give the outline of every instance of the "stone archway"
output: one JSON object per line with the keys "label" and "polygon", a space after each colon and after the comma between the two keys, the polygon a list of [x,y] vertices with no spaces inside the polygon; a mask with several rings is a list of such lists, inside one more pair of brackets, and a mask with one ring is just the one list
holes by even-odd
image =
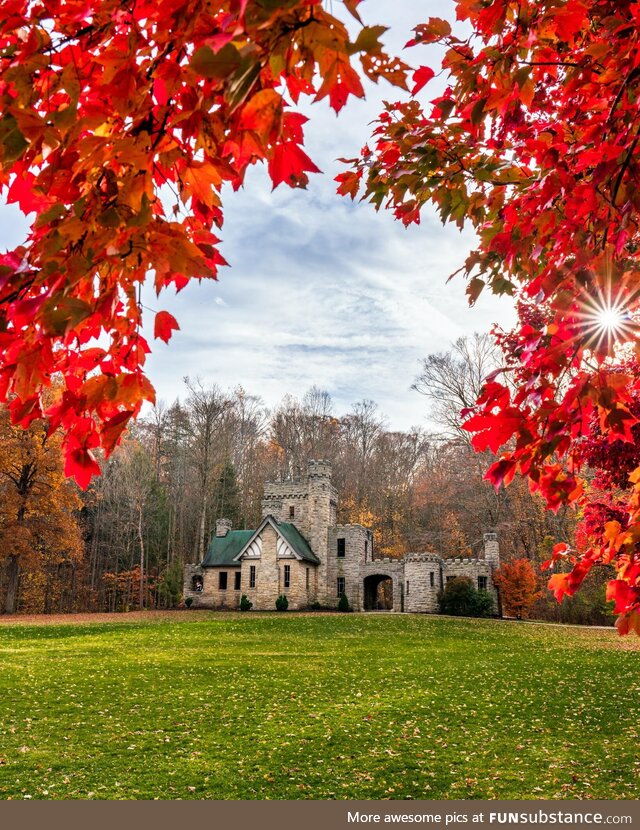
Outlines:
{"label": "stone archway", "polygon": [[[387,574],[373,574],[365,577],[363,585],[364,611],[389,610],[394,610],[393,599],[393,578]],[[381,587],[385,586],[388,582],[388,587],[385,591],[381,591]]]}

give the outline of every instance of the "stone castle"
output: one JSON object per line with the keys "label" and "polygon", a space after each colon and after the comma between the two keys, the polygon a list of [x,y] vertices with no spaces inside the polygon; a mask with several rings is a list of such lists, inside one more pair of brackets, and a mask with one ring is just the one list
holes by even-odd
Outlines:
{"label": "stone castle", "polygon": [[337,492],[331,482],[331,465],[323,461],[309,461],[306,478],[265,484],[262,508],[263,520],[256,530],[233,530],[228,519],[218,519],[215,533],[202,564],[185,566],[184,597],[195,608],[237,609],[243,593],[250,599],[255,610],[274,610],[276,597],[285,593],[291,610],[307,608],[315,604],[336,608],[342,592],[356,611],[377,610],[381,607],[380,583],[392,584],[384,607],[403,612],[438,612],[437,595],[448,580],[461,576],[469,577],[477,588],[488,591],[496,601],[497,597],[491,574],[499,564],[499,551],[496,533],[486,533],[484,539],[484,558],[444,559],[434,553],[409,553],[401,559],[377,558],[372,531],[358,524],[336,525]]}

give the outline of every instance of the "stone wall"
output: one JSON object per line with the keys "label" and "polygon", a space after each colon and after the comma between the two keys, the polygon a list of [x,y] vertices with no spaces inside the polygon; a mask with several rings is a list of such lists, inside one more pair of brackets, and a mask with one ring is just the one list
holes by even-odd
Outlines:
{"label": "stone wall", "polygon": [[484,533],[484,559],[493,569],[497,569],[500,565],[500,559],[498,538],[496,533]]}
{"label": "stone wall", "polygon": [[[318,567],[303,561],[287,559],[289,560],[280,560],[279,567],[280,583],[279,594],[286,594],[289,604],[289,609],[298,610],[306,608],[315,601],[315,575]],[[290,585],[287,589],[284,584],[285,566],[290,566]],[[308,590],[307,589],[307,571],[309,575]]]}
{"label": "stone wall", "polygon": [[330,589],[327,584],[327,562],[328,534],[332,513],[332,505],[337,501],[337,493],[331,483],[331,466],[325,462],[309,461],[308,480],[310,523],[309,531],[306,538],[311,548],[321,562],[318,568],[318,590],[317,601],[324,605],[329,603]]}
{"label": "stone wall", "polygon": [[[253,604],[253,610],[275,610],[275,600],[281,594],[287,594],[290,610],[306,608],[315,601],[317,594],[317,566],[293,557],[277,557],[277,541],[278,535],[272,525],[267,525],[262,532],[262,549],[260,558],[247,558],[242,560],[242,588],[240,593],[246,594]],[[250,569],[253,565],[256,569],[256,583],[254,588],[250,588]],[[290,567],[290,586],[285,589],[285,565]],[[309,574],[307,584],[307,570]]]}
{"label": "stone wall", "polygon": [[[240,567],[203,568],[198,565],[190,565],[185,568],[184,599],[191,598],[193,608],[209,608],[221,610],[234,610],[238,608],[243,589],[235,590],[235,573],[240,572]],[[219,586],[220,572],[227,572],[227,590],[220,590]],[[202,578],[203,590],[198,592],[193,587],[193,577],[198,577]]]}
{"label": "stone wall", "polygon": [[419,553],[408,553],[404,559],[404,611],[418,613],[436,613],[438,609],[437,596],[442,584],[442,559],[435,554]]}
{"label": "stone wall", "polygon": [[[365,560],[365,549],[370,549],[372,532],[360,525],[338,525],[329,528],[325,576],[327,587],[327,599],[325,604],[331,607],[336,607],[339,601],[337,590],[337,577],[345,577],[345,593],[352,608],[359,611],[362,606],[362,581],[360,577],[360,570]],[[337,557],[338,539],[345,539],[345,557]]]}
{"label": "stone wall", "polygon": [[194,608],[203,607],[207,604],[203,600],[203,591],[196,591],[193,586],[194,577],[200,579],[204,586],[203,568],[199,565],[187,564],[184,570],[183,595],[184,600],[190,599]]}
{"label": "stone wall", "polygon": [[[279,522],[294,523],[302,534],[307,538],[310,528],[309,505],[309,495],[307,481],[296,480],[286,482],[266,483],[262,503],[262,516],[272,515]],[[289,512],[292,507],[294,511],[294,516],[292,519]]]}
{"label": "stone wall", "polygon": [[[262,541],[261,558],[242,559],[242,590],[253,603],[254,610],[275,610],[275,600],[279,593],[279,576],[277,556],[277,533],[271,525],[267,523],[261,535]],[[255,588],[250,588],[250,566],[256,566],[256,583]]]}

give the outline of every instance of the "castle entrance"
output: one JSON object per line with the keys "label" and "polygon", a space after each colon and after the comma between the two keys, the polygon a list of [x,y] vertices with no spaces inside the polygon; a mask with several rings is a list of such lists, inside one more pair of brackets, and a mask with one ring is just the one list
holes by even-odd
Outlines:
{"label": "castle entrance", "polygon": [[393,598],[393,580],[390,576],[383,574],[373,574],[368,576],[364,580],[364,590],[363,594],[365,611],[388,611],[394,609]]}

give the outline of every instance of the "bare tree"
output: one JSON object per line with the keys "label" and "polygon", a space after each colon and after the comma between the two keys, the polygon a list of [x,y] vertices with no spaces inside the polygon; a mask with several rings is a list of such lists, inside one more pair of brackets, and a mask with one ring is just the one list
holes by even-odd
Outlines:
{"label": "bare tree", "polygon": [[379,415],[377,405],[374,401],[366,399],[354,404],[351,411],[342,419],[343,461],[349,472],[347,476],[353,480],[352,488],[357,502],[362,502],[367,491],[366,482],[376,442],[382,433],[385,427],[384,419]]}
{"label": "bare tree", "polygon": [[216,455],[220,455],[219,449],[226,444],[227,436],[223,435],[225,420],[233,406],[233,401],[221,391],[217,384],[205,387],[199,379],[193,380],[187,377],[185,381],[189,393],[186,403],[186,409],[188,417],[189,443],[193,463],[197,474],[200,505],[200,512],[198,532],[194,553],[195,560],[204,558],[207,532],[208,507],[212,482],[215,480],[215,467]]}
{"label": "bare tree", "polygon": [[340,433],[340,422],[332,413],[333,406],[330,394],[313,385],[304,395],[302,401],[288,395],[284,397],[281,404],[272,415],[270,423],[270,437],[279,451],[278,473],[287,477],[296,477],[302,474],[309,458],[322,458],[333,461],[337,451],[337,443]]}
{"label": "bare tree", "polygon": [[145,582],[147,566],[144,535],[145,513],[145,508],[155,480],[155,474],[152,456],[142,444],[135,440],[130,440],[123,445],[120,462],[120,474],[123,487],[130,504],[139,550],[140,575],[139,580],[139,606],[142,610],[145,606]]}
{"label": "bare tree", "polygon": [[461,427],[461,411],[474,405],[489,374],[501,367],[501,354],[490,335],[476,333],[471,337],[463,337],[456,340],[449,351],[429,355],[422,360],[421,370],[412,387],[431,402],[430,416],[433,421],[445,429],[447,436],[469,440],[468,435]]}

